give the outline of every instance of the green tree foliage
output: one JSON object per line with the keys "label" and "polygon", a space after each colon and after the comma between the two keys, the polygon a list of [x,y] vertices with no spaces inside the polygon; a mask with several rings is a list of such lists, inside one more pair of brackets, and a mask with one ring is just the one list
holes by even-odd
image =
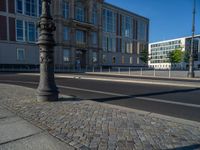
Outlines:
{"label": "green tree foliage", "polygon": [[184,62],[187,63],[189,62],[190,51],[186,50],[184,53]]}
{"label": "green tree foliage", "polygon": [[140,59],[145,63],[147,63],[150,58],[149,56],[148,49],[147,50],[146,48],[142,50],[140,54]]}
{"label": "green tree foliage", "polygon": [[177,49],[169,53],[169,59],[171,63],[179,63],[183,61],[184,52],[183,52],[179,49]]}

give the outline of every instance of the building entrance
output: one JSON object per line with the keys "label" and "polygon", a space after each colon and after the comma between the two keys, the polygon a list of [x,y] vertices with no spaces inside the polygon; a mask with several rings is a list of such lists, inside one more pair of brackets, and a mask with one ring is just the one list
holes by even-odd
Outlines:
{"label": "building entrance", "polygon": [[79,69],[87,67],[86,66],[86,51],[84,50],[76,50],[76,68]]}

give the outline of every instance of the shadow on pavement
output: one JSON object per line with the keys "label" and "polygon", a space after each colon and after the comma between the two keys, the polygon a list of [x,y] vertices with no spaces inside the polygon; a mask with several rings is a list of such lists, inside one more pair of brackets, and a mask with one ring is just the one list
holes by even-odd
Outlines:
{"label": "shadow on pavement", "polygon": [[199,91],[200,89],[200,88],[194,88],[192,89],[188,89],[178,90],[166,91],[162,92],[158,92],[143,94],[132,95],[122,96],[112,97],[102,98],[98,98],[92,99],[92,100],[100,102],[105,102],[115,100],[126,99],[138,97],[145,97],[158,95],[171,94],[183,93],[190,92]]}
{"label": "shadow on pavement", "polygon": [[195,150],[200,149],[200,144],[197,144],[193,145],[181,147],[176,148],[172,149],[166,149],[169,150]]}

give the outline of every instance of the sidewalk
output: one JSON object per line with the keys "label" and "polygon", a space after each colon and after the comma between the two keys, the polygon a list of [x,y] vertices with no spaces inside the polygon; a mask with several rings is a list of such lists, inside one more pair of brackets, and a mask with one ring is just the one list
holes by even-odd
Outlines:
{"label": "sidewalk", "polygon": [[60,141],[56,138],[52,136],[46,131],[39,128],[31,124],[10,111],[1,106],[0,107],[0,150],[57,150],[74,149],[74,148]]}
{"label": "sidewalk", "polygon": [[[24,139],[26,142],[21,142],[8,149],[15,149],[16,145],[22,149],[29,145],[38,146],[40,145],[51,146],[52,142],[48,140],[45,140],[45,135],[61,147],[55,149],[63,148],[67,150],[71,148],[84,149],[95,149],[110,150],[114,149],[125,150],[134,149],[139,150],[143,149],[147,150],[156,149],[200,149],[200,123],[191,121],[174,118],[150,113],[107,104],[99,103],[85,100],[83,101],[70,101],[48,102],[36,102],[35,97],[35,90],[18,86],[2,84],[0,84],[0,136],[10,137],[14,138],[15,134],[19,139],[21,133],[23,137],[30,138],[28,142]],[[6,149],[7,144],[12,144],[11,139],[2,141],[2,138],[0,137],[0,145],[0,149]],[[24,131],[20,130],[18,125],[12,124],[18,122],[22,127]],[[8,118],[10,117],[15,120],[12,121],[1,121]],[[13,133],[10,129],[14,131],[20,131]],[[18,141],[14,139],[13,144]],[[69,147],[62,147],[63,144]],[[14,113],[10,113],[6,108]],[[35,141],[33,136],[37,136]],[[43,141],[50,142],[44,144]],[[35,147],[31,149],[39,149]],[[15,119],[20,119],[17,121]]]}

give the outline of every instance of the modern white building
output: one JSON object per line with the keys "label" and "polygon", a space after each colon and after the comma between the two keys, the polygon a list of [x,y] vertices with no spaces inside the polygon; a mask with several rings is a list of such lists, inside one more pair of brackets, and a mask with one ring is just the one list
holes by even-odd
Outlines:
{"label": "modern white building", "polygon": [[[189,54],[191,47],[191,36],[189,37],[185,37],[174,39],[162,41],[151,43],[149,45],[149,50],[150,60],[148,61],[148,65],[150,68],[161,69],[187,69],[188,67],[188,63],[184,62],[184,59],[182,63],[172,64],[170,63],[169,56],[170,52],[175,51],[173,50],[179,49],[183,51],[184,52],[188,52]],[[195,69],[200,69],[200,35],[196,35],[194,39],[194,65]]]}

